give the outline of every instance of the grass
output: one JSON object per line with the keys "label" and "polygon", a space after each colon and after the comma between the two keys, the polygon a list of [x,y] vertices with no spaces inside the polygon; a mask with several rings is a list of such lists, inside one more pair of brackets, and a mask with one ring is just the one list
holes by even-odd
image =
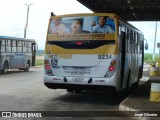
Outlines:
{"label": "grass", "polygon": [[44,64],[44,60],[36,60],[36,62],[35,66],[45,65]]}
{"label": "grass", "polygon": [[45,65],[44,64],[44,56],[36,56],[36,61],[35,66]]}

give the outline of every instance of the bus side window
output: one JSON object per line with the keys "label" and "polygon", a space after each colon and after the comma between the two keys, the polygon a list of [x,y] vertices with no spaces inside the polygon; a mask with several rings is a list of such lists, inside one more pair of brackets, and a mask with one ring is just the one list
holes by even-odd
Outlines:
{"label": "bus side window", "polygon": [[139,52],[141,55],[143,48],[143,44],[142,40],[143,42],[143,37],[144,36],[140,35],[139,45],[140,47]]}
{"label": "bus side window", "polygon": [[12,42],[12,52],[17,52],[17,45],[15,40],[13,41]]}
{"label": "bus side window", "polygon": [[1,52],[5,52],[6,50],[6,44],[4,39],[2,39],[1,44]]}
{"label": "bus side window", "polygon": [[11,52],[11,40],[6,40],[6,52]]}
{"label": "bus side window", "polygon": [[22,52],[22,42],[21,41],[17,41],[17,52]]}
{"label": "bus side window", "polygon": [[140,52],[140,37],[139,33],[137,37],[138,47],[138,55]]}
{"label": "bus side window", "polygon": [[134,53],[134,35],[132,34],[134,34],[132,30],[130,30],[130,45],[131,53]]}
{"label": "bus side window", "polygon": [[139,34],[135,33],[135,52],[137,55],[138,51],[138,35]]}
{"label": "bus side window", "polygon": [[23,51],[24,53],[27,52],[27,42],[24,41],[23,44]]}
{"label": "bus side window", "polygon": [[131,53],[131,49],[130,36],[130,31],[127,27],[127,44],[128,42],[127,47],[128,51],[127,49],[128,53]]}
{"label": "bus side window", "polygon": [[126,28],[126,51],[128,54],[128,28]]}
{"label": "bus side window", "polygon": [[24,52],[23,48],[24,50],[23,45],[24,47],[24,41],[21,41],[21,46],[22,44],[21,48],[22,46],[22,52]]}
{"label": "bus side window", "polygon": [[31,42],[27,42],[27,50],[28,48],[27,52],[31,52],[32,50]]}
{"label": "bus side window", "polygon": [[135,32],[133,32],[133,37],[132,35],[133,40],[132,45],[132,53],[135,53]]}

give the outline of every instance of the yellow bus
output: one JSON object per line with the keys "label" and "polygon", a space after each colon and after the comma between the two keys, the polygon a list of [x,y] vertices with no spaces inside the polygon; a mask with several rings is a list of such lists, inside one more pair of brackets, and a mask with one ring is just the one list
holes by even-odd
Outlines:
{"label": "yellow bus", "polygon": [[113,13],[100,13],[78,14],[72,14],[56,16],[52,13],[49,20],[49,24],[47,33],[45,49],[44,68],[44,83],[48,88],[55,89],[67,89],[68,92],[79,92],[82,90],[108,90],[120,92],[122,90],[131,86],[137,86],[140,78],[142,77],[143,68],[144,48],[144,37],[142,32],[135,27],[128,23],[122,19],[117,15]]}
{"label": "yellow bus", "polygon": [[8,69],[16,69],[23,70],[27,72],[28,72],[30,67],[33,66],[35,66],[36,48],[36,41],[33,39],[20,38],[7,36],[0,36],[0,72],[4,74],[6,74],[8,71]]}

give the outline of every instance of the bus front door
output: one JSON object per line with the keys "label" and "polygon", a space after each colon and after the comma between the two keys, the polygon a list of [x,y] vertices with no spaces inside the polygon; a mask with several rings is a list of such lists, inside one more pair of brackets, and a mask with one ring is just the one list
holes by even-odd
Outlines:
{"label": "bus front door", "polygon": [[36,43],[32,43],[32,66],[35,66],[36,53]]}

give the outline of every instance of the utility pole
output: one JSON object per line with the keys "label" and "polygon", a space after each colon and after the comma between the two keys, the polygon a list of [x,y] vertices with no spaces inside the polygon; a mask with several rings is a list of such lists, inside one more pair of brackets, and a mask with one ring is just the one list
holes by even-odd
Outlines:
{"label": "utility pole", "polygon": [[24,31],[24,38],[26,38],[26,34],[28,26],[28,22],[29,14],[29,7],[33,4],[25,4],[27,7],[27,14],[26,23]]}
{"label": "utility pole", "polygon": [[156,42],[157,30],[157,22],[156,20],[155,32],[154,45],[153,51],[153,55],[152,59],[154,62],[155,58],[155,54]]}

